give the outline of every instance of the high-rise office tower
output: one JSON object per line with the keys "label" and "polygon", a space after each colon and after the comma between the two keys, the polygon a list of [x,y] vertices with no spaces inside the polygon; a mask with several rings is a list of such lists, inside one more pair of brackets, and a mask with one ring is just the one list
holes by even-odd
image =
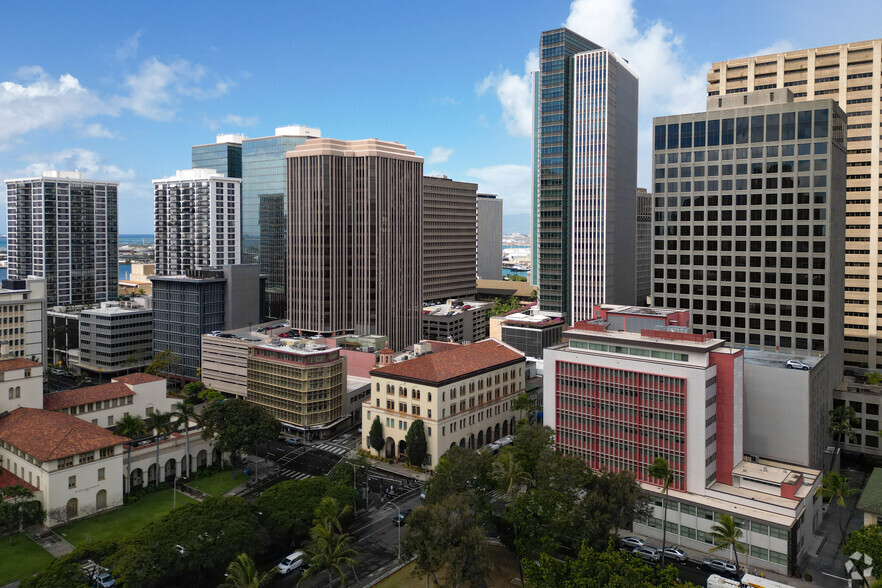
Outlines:
{"label": "high-rise office tower", "polygon": [[261,275],[267,275],[266,288],[267,318],[283,318],[286,312],[286,260],[287,170],[286,153],[311,138],[321,136],[320,129],[296,125],[276,128],[273,136],[242,140],[242,176],[243,184],[241,214],[242,240],[242,263],[258,263]]}
{"label": "high-rise office tower", "polygon": [[476,290],[476,244],[479,222],[476,200],[477,184],[454,181],[447,178],[426,176],[423,181],[423,260],[423,296],[425,301],[435,301],[461,297],[472,298]]}
{"label": "high-rise office tower", "polygon": [[420,340],[423,278],[423,160],[401,144],[373,139],[354,141],[311,139],[288,153],[288,292],[288,318],[293,328],[306,332],[330,335],[350,332],[387,335],[392,349],[401,349]]}
{"label": "high-rise office tower", "polygon": [[719,96],[785,87],[792,89],[796,102],[827,98],[836,100],[848,117],[847,138],[846,214],[849,221],[846,227],[844,306],[844,362],[846,366],[873,370],[882,367],[882,344],[878,335],[882,322],[882,306],[876,292],[881,288],[880,273],[882,233],[879,223],[867,221],[877,218],[882,210],[880,199],[880,162],[882,158],[882,137],[879,132],[882,109],[879,87],[882,74],[882,39],[871,40],[714,63],[708,75],[708,95]]}
{"label": "high-rise office tower", "polygon": [[832,378],[836,381],[842,365],[846,145],[845,141],[846,115],[831,98],[794,104],[791,91],[787,88],[708,98],[707,112],[654,118],[654,195],[653,304],[692,309],[694,329],[725,339],[736,346],[806,355],[827,354]]}
{"label": "high-rise office tower", "polygon": [[477,274],[481,279],[502,280],[502,246],[503,224],[503,200],[492,194],[478,194],[477,207],[478,242],[477,249],[478,265]]}
{"label": "high-rise office tower", "polygon": [[242,134],[217,134],[216,143],[203,145],[193,146],[191,150],[192,168],[213,169],[224,177],[242,178],[242,141],[248,138]]}
{"label": "high-rise office tower", "polygon": [[178,170],[176,175],[168,178],[153,180],[155,204],[155,263],[157,275],[177,275],[197,268],[241,263],[240,247],[241,243],[240,215],[239,210],[241,187],[241,179],[223,176],[213,169]]}
{"label": "high-rise office tower", "polygon": [[622,58],[563,27],[542,33],[538,100],[538,157],[537,202],[533,212],[538,215],[538,263],[540,305],[543,311],[564,316],[571,322],[590,318],[594,305],[607,301],[634,302],[636,297],[635,281],[636,181],[638,82],[636,75]]}
{"label": "high-rise office tower", "polygon": [[541,78],[540,71],[536,70],[531,73],[532,89],[532,103],[531,148],[531,228],[530,234],[531,254],[531,270],[528,278],[531,284],[538,289],[539,283],[538,278],[539,256],[539,222],[540,218],[539,209],[539,162],[541,154],[541,147],[539,141],[540,113],[539,105]]}
{"label": "high-rise office tower", "polygon": [[652,260],[652,195],[643,188],[637,188],[637,208],[635,252],[636,258],[635,289],[636,287],[637,304],[642,305],[647,304],[647,297],[651,296],[652,286],[652,274],[651,270]]}
{"label": "high-rise office tower", "polygon": [[84,179],[81,172],[47,171],[39,177],[7,180],[8,256],[8,274],[10,278],[24,279],[32,275],[46,278],[46,300],[49,307],[57,305],[84,305],[117,298],[118,264],[117,183]]}

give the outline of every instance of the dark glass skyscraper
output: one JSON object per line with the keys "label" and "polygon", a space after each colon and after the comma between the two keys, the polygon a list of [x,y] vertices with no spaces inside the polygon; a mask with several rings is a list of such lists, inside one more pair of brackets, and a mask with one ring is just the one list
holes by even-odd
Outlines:
{"label": "dark glass skyscraper", "polygon": [[192,162],[192,168],[215,169],[221,176],[236,178],[242,178],[242,142],[246,136],[239,134],[222,134],[217,136],[217,143],[193,146],[191,150]]}

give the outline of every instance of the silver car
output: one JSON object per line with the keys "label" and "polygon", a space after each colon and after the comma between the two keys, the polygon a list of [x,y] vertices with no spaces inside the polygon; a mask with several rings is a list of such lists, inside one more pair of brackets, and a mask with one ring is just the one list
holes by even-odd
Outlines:
{"label": "silver car", "polygon": [[685,562],[688,558],[685,552],[681,549],[677,547],[672,547],[670,546],[664,549],[664,556],[666,559],[670,559],[681,562]]}
{"label": "silver car", "polygon": [[632,553],[641,557],[646,561],[658,562],[661,558],[661,550],[648,546],[644,546],[638,547],[633,550]]}

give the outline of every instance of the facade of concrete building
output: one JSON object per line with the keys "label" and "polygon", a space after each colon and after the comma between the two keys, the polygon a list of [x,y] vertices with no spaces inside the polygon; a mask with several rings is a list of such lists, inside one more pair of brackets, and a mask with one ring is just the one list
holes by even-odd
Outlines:
{"label": "facade of concrete building", "polygon": [[538,261],[533,259],[533,271],[538,272],[541,311],[565,317],[568,322],[588,319],[594,305],[609,300],[635,302],[636,171],[638,78],[622,58],[565,28],[545,32],[541,34],[539,89],[534,107],[539,112],[538,131],[538,205],[534,205],[534,214],[538,214]]}
{"label": "facade of concrete building", "polygon": [[346,360],[340,354],[340,349],[309,341],[281,341],[277,344],[257,344],[249,348],[248,358],[247,401],[261,406],[280,421],[288,430],[300,433],[312,438],[324,438],[345,422],[349,422],[346,369]]}
{"label": "facade of concrete building", "polygon": [[2,329],[0,329],[0,343],[6,346],[6,353],[11,356],[32,358],[41,363],[47,361],[47,337],[46,278],[29,278],[24,280],[4,280],[0,286],[0,315],[2,322]]}
{"label": "facade of concrete building", "polygon": [[382,350],[379,366],[371,371],[371,398],[362,405],[362,449],[372,451],[368,434],[375,419],[380,420],[386,442],[383,454],[386,458],[401,459],[407,450],[405,438],[409,427],[417,420],[423,420],[428,446],[427,467],[434,468],[443,454],[454,445],[476,449],[514,431],[515,417],[512,402],[525,388],[525,358],[522,353],[496,340],[488,339],[468,345],[447,345],[431,344],[431,352],[400,361],[393,361],[391,350]]}
{"label": "facade of concrete building", "polygon": [[503,201],[496,194],[477,194],[477,276],[486,280],[501,280],[503,276],[502,269]]}
{"label": "facade of concrete building", "polygon": [[43,364],[23,358],[0,358],[0,408],[0,413],[14,410],[21,407],[30,408],[43,408]]}
{"label": "facade of concrete building", "polygon": [[831,391],[837,382],[842,367],[845,222],[845,115],[832,99],[793,103],[791,90],[785,89],[709,98],[707,112],[655,118],[654,181],[653,303],[693,309],[693,326],[738,346],[800,354],[827,355]]}
{"label": "facade of concrete building", "polygon": [[260,273],[267,276],[266,289],[267,319],[284,318],[287,311],[286,284],[287,242],[289,194],[288,190],[286,153],[311,139],[321,137],[320,129],[296,125],[276,128],[273,136],[242,140],[242,213],[241,223],[243,240],[242,245],[242,263],[258,263]]}
{"label": "facade of concrete building", "polygon": [[845,332],[844,365],[851,368],[878,369],[882,363],[882,346],[877,335],[882,308],[876,295],[879,278],[877,245],[882,237],[878,223],[861,223],[868,218],[877,218],[880,208],[880,169],[882,138],[879,132],[881,98],[878,89],[882,66],[882,39],[878,39],[714,63],[708,74],[708,96],[713,97],[789,87],[798,103],[832,98],[849,118],[845,133],[848,145],[845,192],[841,197],[845,202],[847,223],[845,227],[845,277],[844,292]]}
{"label": "facade of concrete building", "polygon": [[80,312],[79,329],[79,358],[77,364],[81,369],[108,374],[112,374],[125,370],[136,370],[150,364],[153,358],[153,321],[152,300],[148,298],[140,298],[132,301],[104,302],[96,309],[86,309]]}
{"label": "facade of concrete building", "polygon": [[344,141],[325,139],[312,139],[288,153],[289,206],[288,211],[288,291],[298,293],[288,297],[289,320],[293,329],[324,335],[337,335],[352,332],[387,335],[392,348],[400,349],[416,342],[420,336],[423,280],[423,160],[401,144],[376,140]]}
{"label": "facade of concrete building", "polygon": [[853,452],[874,457],[882,457],[882,445],[878,432],[880,428],[880,408],[882,408],[882,385],[869,384],[863,381],[858,381],[853,377],[846,377],[834,391],[832,400],[834,408],[845,405],[850,406],[855,410],[857,421],[853,423],[853,437],[842,439],[841,450]]}
{"label": "facade of concrete building", "polygon": [[636,290],[636,301],[638,305],[648,304],[652,293],[652,195],[643,188],[637,188],[637,217],[635,250],[636,260],[635,286]]}
{"label": "facade of concrete building", "polygon": [[560,342],[565,322],[559,317],[535,313],[530,314],[522,313],[515,313],[504,316],[500,323],[500,335],[503,342],[517,349],[530,358],[539,359],[543,358],[545,348],[555,345]]}
{"label": "facade of concrete building", "polygon": [[784,464],[746,453],[742,429],[745,419],[745,351],[725,346],[725,341],[706,334],[679,332],[680,327],[643,328],[638,324],[647,318],[625,311],[618,319],[619,324],[634,320],[630,328],[640,332],[618,331],[609,316],[621,314],[613,311],[604,319],[581,322],[565,333],[568,343],[546,350],[544,361],[544,422],[554,430],[556,447],[565,454],[581,457],[594,469],[632,472],[654,501],[652,516],[634,523],[634,532],[660,539],[663,514],[660,509],[662,496],[660,484],[647,471],[656,457],[663,457],[674,472],[669,494],[667,542],[707,553],[714,545],[709,529],[720,514],[732,514],[743,530],[747,546],[746,565],[789,574],[799,565],[821,520],[820,503],[814,500],[814,492],[820,483],[820,471]]}
{"label": "facade of concrete building", "polygon": [[46,347],[48,363],[55,366],[67,365],[69,367],[78,361],[79,337],[79,324],[81,307],[54,307],[46,311],[47,337]]}
{"label": "facade of concrete building", "polygon": [[225,177],[214,169],[179,170],[173,177],[154,180],[155,267],[157,275],[177,275],[196,268],[241,263],[241,234],[240,213],[241,180],[233,177]]}
{"label": "facade of concrete building", "polygon": [[469,300],[451,299],[445,303],[427,306],[422,309],[422,339],[455,342],[474,342],[488,338],[488,318],[487,314],[492,304],[488,302],[477,302]]}
{"label": "facade of concrete building", "polygon": [[254,302],[260,300],[261,281],[255,264],[226,265],[220,269],[193,270],[186,275],[150,277],[153,284],[153,354],[168,350],[182,359],[180,365],[173,367],[176,373],[170,374],[193,380],[197,378],[197,371],[201,366],[201,343],[203,334],[259,323],[260,304]]}
{"label": "facade of concrete building", "polygon": [[117,194],[119,183],[85,180],[81,172],[47,171],[39,177],[7,180],[8,256],[8,277],[20,279],[36,276],[46,278],[46,297],[48,306],[88,304],[117,298],[118,256]]}
{"label": "facade of concrete building", "polygon": [[244,134],[218,134],[215,143],[203,145],[193,146],[191,150],[192,169],[215,169],[221,176],[235,178],[242,178],[242,142],[248,138]]}
{"label": "facade of concrete building", "polygon": [[477,204],[477,184],[450,180],[446,177],[425,176],[423,180],[423,300],[428,301],[444,300],[454,297],[474,297],[477,262],[476,252],[479,223]]}

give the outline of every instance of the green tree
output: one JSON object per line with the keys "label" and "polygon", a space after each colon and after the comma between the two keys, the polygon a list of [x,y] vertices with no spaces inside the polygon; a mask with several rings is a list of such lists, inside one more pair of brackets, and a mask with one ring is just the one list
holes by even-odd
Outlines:
{"label": "green tree", "polygon": [[407,448],[407,463],[414,466],[421,467],[425,461],[428,451],[428,447],[424,423],[421,419],[416,419],[410,426],[405,436],[405,440]]}
{"label": "green tree", "polygon": [[214,440],[217,450],[230,454],[232,463],[236,463],[240,453],[253,452],[258,444],[277,439],[282,425],[261,406],[237,398],[220,402],[210,403],[204,410],[202,414],[203,437]]}
{"label": "green tree", "polygon": [[608,588],[696,588],[693,584],[679,581],[677,569],[672,566],[650,566],[628,553],[616,550],[610,541],[605,550],[595,550],[586,544],[582,545],[576,558],[558,559],[548,554],[542,554],[535,560],[524,560],[525,572],[528,585],[537,586]]}
{"label": "green tree", "polygon": [[512,274],[509,275],[509,280],[515,282],[526,282],[528,281],[526,277]]}
{"label": "green tree", "polygon": [[271,529],[281,542],[290,542],[294,539],[305,537],[313,520],[316,509],[324,497],[332,497],[340,504],[351,504],[355,498],[355,491],[348,485],[335,483],[330,479],[322,476],[303,480],[289,480],[275,485],[263,492],[256,502],[258,509],[264,513]]}
{"label": "green tree", "polygon": [[167,349],[159,352],[155,355],[153,361],[143,370],[148,374],[160,376],[165,375],[169,375],[175,372],[181,363],[181,358]]}
{"label": "green tree", "polygon": [[815,495],[820,496],[828,503],[836,503],[838,514],[838,524],[841,536],[840,542],[845,542],[845,532],[842,520],[842,512],[846,505],[846,500],[850,497],[860,493],[860,489],[854,489],[850,488],[847,477],[843,476],[838,473],[832,472],[823,476],[821,484],[816,490]]}
{"label": "green tree", "polygon": [[839,454],[841,443],[845,440],[852,442],[855,440],[854,427],[857,422],[857,417],[854,408],[849,405],[841,405],[829,411],[829,432],[833,436],[835,443],[835,451],[831,459],[830,469],[832,470],[836,456]]}
{"label": "green tree", "polygon": [[158,487],[161,477],[160,463],[160,442],[163,436],[168,436],[177,429],[173,420],[173,414],[170,412],[165,413],[159,410],[154,410],[151,416],[151,426],[156,436],[155,442],[156,452],[156,467],[155,482]]}
{"label": "green tree", "polygon": [[[142,437],[146,432],[146,428],[143,420],[135,415],[129,414],[125,414],[117,424],[115,429],[117,434],[127,437],[131,440]],[[131,483],[131,452],[132,448],[130,442],[127,445],[127,474],[126,487],[131,491],[130,485]]]}
{"label": "green tree", "polygon": [[226,577],[225,582],[218,588],[261,588],[269,585],[274,578],[278,568],[272,568],[267,572],[261,575],[258,570],[252,558],[246,553],[239,553],[227,568]]}
{"label": "green tree", "polygon": [[207,403],[211,403],[221,401],[226,398],[222,393],[210,388],[206,388],[198,393],[198,399]]}
{"label": "green tree", "polygon": [[531,478],[536,479],[536,472],[537,464],[547,459],[555,452],[553,448],[553,432],[549,427],[540,425],[528,425],[519,427],[517,436],[512,445],[515,457],[525,471]]}
{"label": "green tree", "polygon": [[370,445],[377,453],[379,458],[385,445],[385,442],[383,430],[383,426],[378,415],[376,416],[371,426],[369,434]]}
{"label": "green tree", "polygon": [[512,409],[518,411],[519,416],[518,421],[521,424],[526,423],[532,410],[532,405],[529,397],[525,392],[521,392],[512,402]]}
{"label": "green tree", "polygon": [[341,508],[339,502],[334,498],[330,496],[325,496],[316,508],[314,524],[328,526],[341,535],[343,531],[343,526],[340,519],[347,519],[351,517],[353,510],[350,505]]}
{"label": "green tree", "polygon": [[865,377],[866,383],[872,385],[879,385],[882,381],[882,374],[874,371],[866,374]]}
{"label": "green tree", "polygon": [[538,290],[534,288],[531,292],[529,298],[531,301],[535,302],[538,298]]}
{"label": "green tree", "polygon": [[[431,576],[437,585],[448,586],[481,585],[482,579],[489,569],[488,559],[486,553],[486,530],[472,504],[472,499],[467,495],[450,494],[442,500],[414,510],[409,520],[402,542],[402,554],[405,559],[415,558],[415,573],[421,576]],[[443,571],[443,577],[438,577]]]}
{"label": "green tree", "polygon": [[172,417],[176,420],[177,428],[183,428],[186,436],[186,467],[184,473],[185,477],[191,475],[192,469],[192,458],[190,450],[190,436],[189,431],[191,422],[196,422],[197,424],[201,421],[201,417],[197,414],[193,405],[187,400],[175,405]]}
{"label": "green tree", "polygon": [[196,404],[199,398],[199,393],[203,391],[205,388],[204,384],[200,381],[192,382],[185,385],[182,391],[184,398],[192,404]]}
{"label": "green tree", "polygon": [[515,458],[512,448],[506,447],[501,450],[492,463],[492,475],[498,489],[503,492],[509,502],[524,488],[530,485],[532,480],[529,474],[524,471],[520,464]]}
{"label": "green tree", "polygon": [[746,547],[741,541],[743,534],[742,530],[738,527],[733,517],[727,514],[721,514],[719,522],[712,525],[710,534],[715,544],[710,550],[711,553],[726,549],[731,548],[735,559],[736,569],[740,570],[738,558],[738,553],[747,553]]}
{"label": "green tree", "polygon": [[660,457],[656,457],[653,463],[648,469],[648,475],[661,481],[664,498],[663,503],[663,530],[662,547],[661,564],[664,565],[664,560],[665,556],[664,551],[666,546],[667,514],[668,490],[674,479],[674,473],[664,458]]}
{"label": "green tree", "polygon": [[52,588],[82,586],[84,578],[81,564],[88,560],[99,562],[104,562],[107,557],[117,551],[119,543],[116,539],[87,543],[76,548],[70,553],[54,560],[36,575],[22,579],[19,585],[24,588]]}
{"label": "green tree", "polygon": [[34,500],[34,492],[20,484],[16,484],[0,489],[0,523],[9,536],[11,547],[15,535],[15,531],[22,532],[25,525],[36,523],[42,523],[45,518],[45,512],[42,508],[39,501]]}
{"label": "green tree", "polygon": [[479,453],[454,445],[440,459],[435,468],[435,473],[427,489],[427,502],[433,502],[440,501],[450,494],[467,494],[473,497],[478,501],[487,500],[487,495],[495,486],[492,473],[492,466],[493,456],[488,453]]}
{"label": "green tree", "polygon": [[298,582],[327,571],[329,576],[329,586],[332,586],[335,575],[339,578],[341,586],[345,584],[345,575],[344,568],[355,569],[357,552],[350,547],[352,536],[347,534],[337,534],[329,524],[319,524],[310,529],[310,540],[307,544],[306,551],[311,565],[303,574]]}
{"label": "green tree", "polygon": [[[882,562],[882,526],[877,524],[866,526],[851,532],[842,550],[846,556],[856,552],[868,555],[873,559],[875,570],[878,562]],[[878,575],[882,575],[881,571]]]}

